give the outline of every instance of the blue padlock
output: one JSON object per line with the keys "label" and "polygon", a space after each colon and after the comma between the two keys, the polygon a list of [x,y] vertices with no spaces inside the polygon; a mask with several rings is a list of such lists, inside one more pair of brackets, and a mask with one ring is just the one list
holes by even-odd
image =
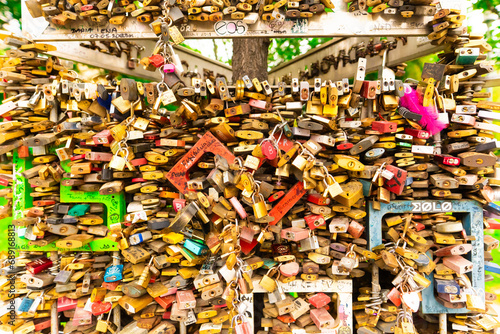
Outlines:
{"label": "blue padlock", "polygon": [[34,301],[35,300],[27,297],[25,297],[21,302],[17,311],[18,314],[25,313],[23,312],[28,312],[30,308],[33,305]]}
{"label": "blue padlock", "polygon": [[460,294],[460,287],[458,283],[456,281],[452,280],[447,280],[435,279],[435,284],[436,290],[438,293],[459,294]]}
{"label": "blue padlock", "polygon": [[104,281],[107,282],[113,282],[117,281],[122,280],[123,276],[122,274],[123,270],[123,265],[112,265],[106,269],[104,276]]}
{"label": "blue padlock", "polygon": [[110,95],[107,100],[105,100],[100,97],[97,98],[97,100],[98,104],[107,109],[108,110],[109,110],[111,106],[111,102],[112,98]]}
{"label": "blue padlock", "polygon": [[424,266],[428,265],[430,261],[429,257],[428,257],[424,254],[419,254],[419,256],[418,258],[413,260],[417,265],[418,266]]}
{"label": "blue padlock", "polygon": [[457,52],[456,63],[458,65],[473,65],[479,56],[480,52],[480,48],[460,48],[455,51],[456,54]]}
{"label": "blue padlock", "polygon": [[370,195],[371,187],[372,185],[371,180],[358,179],[358,181],[362,183],[363,187],[363,195],[367,197]]}
{"label": "blue padlock", "polygon": [[498,215],[500,215],[500,206],[494,203],[490,202],[491,203],[487,203],[483,208],[489,212]]}
{"label": "blue padlock", "polygon": [[199,241],[196,239],[186,239],[184,243],[184,248],[185,248],[190,251],[194,254],[199,256],[204,254],[208,252],[208,248],[201,240]]}
{"label": "blue padlock", "polygon": [[500,274],[500,266],[498,264],[491,262],[484,262],[485,264],[485,271],[487,271],[495,273]]}
{"label": "blue padlock", "polygon": [[271,259],[263,259],[263,264],[262,268],[265,269],[270,269],[278,264],[277,263],[277,262]]}
{"label": "blue padlock", "polygon": [[405,186],[408,186],[412,184],[413,182],[413,177],[407,177],[405,181]]}

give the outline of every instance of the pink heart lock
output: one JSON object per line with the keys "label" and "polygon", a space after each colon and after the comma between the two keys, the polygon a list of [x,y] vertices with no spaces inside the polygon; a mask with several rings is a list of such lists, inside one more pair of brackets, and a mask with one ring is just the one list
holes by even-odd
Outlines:
{"label": "pink heart lock", "polygon": [[414,312],[418,312],[420,303],[420,300],[418,292],[414,291],[410,291],[412,292],[406,292],[401,294],[401,299],[404,304]]}
{"label": "pink heart lock", "polygon": [[288,277],[296,276],[298,273],[300,268],[298,263],[296,262],[292,262],[284,264],[280,268],[280,272],[283,276]]}
{"label": "pink heart lock", "polygon": [[91,306],[91,310],[93,315],[96,316],[106,313],[108,313],[112,308],[112,303],[108,302],[104,303],[99,301],[95,302],[93,302]]}

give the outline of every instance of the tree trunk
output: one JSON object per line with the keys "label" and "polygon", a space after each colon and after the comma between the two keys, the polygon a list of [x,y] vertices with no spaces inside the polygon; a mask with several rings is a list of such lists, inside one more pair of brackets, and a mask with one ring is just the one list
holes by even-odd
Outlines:
{"label": "tree trunk", "polygon": [[233,75],[232,80],[234,84],[239,79],[241,79],[244,75],[248,75],[250,79],[257,78],[261,81],[267,80],[268,76],[267,69],[267,63],[268,51],[270,43],[270,38],[253,38],[237,38],[233,39],[233,54],[232,65]]}

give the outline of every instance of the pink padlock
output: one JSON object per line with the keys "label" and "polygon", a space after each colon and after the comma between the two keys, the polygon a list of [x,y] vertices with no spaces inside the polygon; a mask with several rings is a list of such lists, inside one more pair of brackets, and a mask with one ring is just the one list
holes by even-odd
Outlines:
{"label": "pink padlock", "polygon": [[362,235],[365,229],[365,227],[356,221],[352,220],[350,224],[347,232],[353,237],[356,238],[360,238]]}
{"label": "pink padlock", "polygon": [[319,293],[309,298],[308,302],[312,305],[317,308],[321,308],[327,305],[331,302],[331,298],[327,295],[323,293]]}
{"label": "pink padlock", "polygon": [[334,328],[334,319],[325,308],[321,308],[317,309],[314,309],[310,311],[310,316],[313,321],[318,328],[322,330],[325,329],[330,329]]}
{"label": "pink padlock", "polygon": [[247,216],[247,214],[243,207],[239,201],[236,197],[232,197],[229,201],[241,218],[241,219],[245,219]]}
{"label": "pink padlock", "polygon": [[87,11],[92,10],[94,9],[94,5],[88,4],[86,5],[84,5],[80,7],[80,10],[83,12]]}
{"label": "pink padlock", "polygon": [[[236,319],[236,323],[231,324],[235,331],[235,334],[251,334],[252,332],[252,330],[250,324],[246,319],[241,316],[238,315],[233,318],[233,323],[235,319]],[[238,318],[241,319],[241,323],[238,323]]]}
{"label": "pink padlock", "polygon": [[249,104],[251,107],[263,110],[270,110],[272,106],[272,105],[264,100],[249,99]]}
{"label": "pink padlock", "polygon": [[280,272],[283,276],[287,277],[291,277],[296,276],[299,272],[300,267],[298,263],[296,262],[290,262],[280,266]]}
{"label": "pink padlock", "polygon": [[60,312],[64,311],[69,310],[75,309],[77,306],[77,299],[71,299],[67,297],[63,296],[64,297],[59,297],[57,300],[57,311]]}
{"label": "pink padlock", "polygon": [[164,73],[171,73],[175,72],[175,65],[170,63],[166,63],[168,64],[163,65],[163,69]]}
{"label": "pink padlock", "polygon": [[192,290],[187,290],[183,291],[177,291],[176,294],[176,299],[178,306],[180,310],[192,309],[196,307],[196,299]]}
{"label": "pink padlock", "polygon": [[73,321],[73,325],[77,327],[80,326],[84,325],[88,325],[92,323],[92,312],[87,311],[82,308],[77,307],[74,313],[72,321]]}
{"label": "pink padlock", "polygon": [[241,227],[240,228],[240,238],[250,243],[251,242],[253,241],[255,235],[255,231],[249,227],[245,226]]}
{"label": "pink padlock", "polygon": [[453,256],[448,256],[443,258],[443,264],[447,267],[453,270],[457,273],[460,274],[464,274],[472,271],[473,269],[473,263],[470,261],[459,255],[451,255]]}
{"label": "pink padlock", "polygon": [[263,155],[269,160],[273,160],[275,159],[277,155],[277,151],[275,147],[273,146],[269,140],[266,140],[261,142],[261,150]]}
{"label": "pink padlock", "polygon": [[178,198],[173,200],[173,205],[175,212],[179,212],[182,208],[184,208],[186,204],[186,200],[184,199],[180,199]]}
{"label": "pink padlock", "polygon": [[296,242],[300,241],[309,237],[309,230],[296,227],[289,227],[291,228],[282,229],[281,232],[281,238]]}

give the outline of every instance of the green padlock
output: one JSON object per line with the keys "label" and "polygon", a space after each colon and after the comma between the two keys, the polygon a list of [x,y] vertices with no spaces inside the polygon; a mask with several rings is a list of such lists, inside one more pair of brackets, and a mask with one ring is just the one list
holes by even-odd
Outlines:
{"label": "green padlock", "polygon": [[68,211],[68,215],[77,217],[85,215],[90,209],[90,205],[88,204],[78,204],[74,206]]}

